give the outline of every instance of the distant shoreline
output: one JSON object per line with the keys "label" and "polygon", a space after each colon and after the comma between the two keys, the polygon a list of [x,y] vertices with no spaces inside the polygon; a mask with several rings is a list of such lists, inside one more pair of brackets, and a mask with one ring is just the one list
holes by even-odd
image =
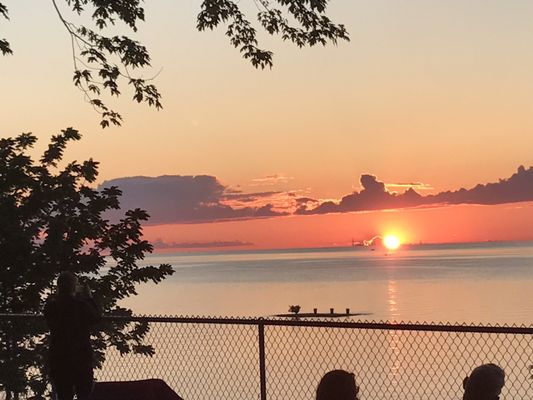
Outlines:
{"label": "distant shoreline", "polygon": [[[326,252],[349,251],[366,251],[379,250],[390,251],[380,247],[343,245],[343,246],[305,247],[289,248],[244,248],[239,249],[233,248],[201,248],[199,247],[186,249],[184,248],[173,248],[155,249],[154,254],[167,254],[171,253],[188,254],[225,254],[246,253],[265,254],[289,252],[294,253],[303,252]],[[465,248],[467,247],[476,248],[492,246],[529,246],[533,245],[533,240],[485,240],[487,241],[465,242],[446,242],[408,243],[401,245],[397,252],[404,250],[431,249],[440,247],[451,248]]]}

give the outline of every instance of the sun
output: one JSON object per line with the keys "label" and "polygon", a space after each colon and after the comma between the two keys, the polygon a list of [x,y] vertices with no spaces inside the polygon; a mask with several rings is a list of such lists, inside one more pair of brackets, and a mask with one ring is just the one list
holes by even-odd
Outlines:
{"label": "sun", "polygon": [[391,235],[385,235],[383,239],[383,245],[389,250],[395,250],[399,248],[400,246],[400,241],[397,236]]}

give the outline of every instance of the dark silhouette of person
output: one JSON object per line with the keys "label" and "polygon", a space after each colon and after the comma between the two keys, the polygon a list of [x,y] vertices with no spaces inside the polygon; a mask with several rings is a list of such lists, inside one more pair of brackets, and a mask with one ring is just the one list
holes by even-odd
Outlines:
{"label": "dark silhouette of person", "polygon": [[62,272],[57,279],[57,294],[49,299],[46,304],[44,310],[45,319],[50,329],[49,368],[51,381],[58,400],[72,400],[75,393],[78,400],[86,400],[90,394],[94,384],[93,373],[93,357],[90,336],[90,328],[101,319],[101,311],[93,299],[89,287],[85,285],[79,285],[77,276],[70,272]]}
{"label": "dark silhouette of person", "polygon": [[344,370],[333,370],[326,373],[322,378],[317,388],[316,396],[316,400],[354,400],[358,399],[359,388],[356,384],[354,373],[350,373]]}
{"label": "dark silhouette of person", "polygon": [[470,375],[463,380],[463,385],[464,391],[463,400],[498,400],[502,389],[505,383],[505,374],[502,368],[494,364],[490,363],[478,366],[472,371]]}

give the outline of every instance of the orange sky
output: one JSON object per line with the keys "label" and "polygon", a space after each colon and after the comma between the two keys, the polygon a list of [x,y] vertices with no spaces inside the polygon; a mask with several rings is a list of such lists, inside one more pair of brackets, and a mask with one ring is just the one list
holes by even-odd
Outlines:
{"label": "orange sky", "polygon": [[498,240],[533,240],[530,221],[533,221],[533,202],[516,204],[507,204],[495,206],[455,206],[396,211],[378,211],[374,212],[282,217],[268,219],[200,224],[180,224],[146,227],[145,234],[148,239],[154,241],[161,238],[168,242],[182,243],[186,242],[201,243],[215,242],[221,240],[250,242],[251,244],[241,248],[284,248],[309,247],[350,246],[352,238],[357,241],[371,238],[376,235],[394,234],[404,243],[435,243]]}
{"label": "orange sky", "polygon": [[[71,83],[72,70],[69,39],[48,2],[19,0],[7,2],[12,20],[3,22],[1,36],[11,40],[14,56],[0,58],[1,99],[0,136],[5,137],[31,130],[41,138],[40,151],[52,133],[71,125],[83,132],[84,140],[72,146],[66,157],[79,160],[93,157],[101,162],[101,181],[126,176],[192,175],[205,174],[217,177],[221,184],[247,192],[267,190],[296,191],[302,195],[323,199],[337,199],[359,188],[359,175],[370,172],[386,183],[421,182],[432,186],[434,193],[491,182],[510,176],[519,165],[533,166],[533,72],[533,2],[488,0],[457,1],[421,0],[330,1],[330,17],[346,25],[353,41],[334,47],[303,49],[261,35],[262,44],[276,52],[273,71],[256,71],[228,44],[222,30],[200,34],[194,29],[198,2],[159,1],[146,3],[146,19],[137,36],[151,51],[154,69],[143,73],[144,77],[161,71],[156,81],[163,95],[164,110],[159,112],[132,103],[128,92],[114,103],[126,119],[123,127],[100,131],[98,118]],[[407,241],[452,241],[502,239],[532,239],[527,222],[532,220],[531,205],[517,204],[481,207],[465,206],[409,211],[291,217],[198,225],[170,225],[146,228],[147,236],[176,242],[245,241],[260,247],[283,247],[343,244],[389,230],[398,230]],[[260,179],[276,174],[287,178],[270,185]],[[253,3],[239,2],[254,15]]]}

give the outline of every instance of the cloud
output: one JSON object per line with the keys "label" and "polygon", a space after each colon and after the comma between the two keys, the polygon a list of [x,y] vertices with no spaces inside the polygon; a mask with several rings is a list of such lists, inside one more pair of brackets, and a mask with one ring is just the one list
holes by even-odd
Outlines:
{"label": "cloud", "polygon": [[412,188],[416,190],[434,190],[434,188],[430,185],[425,183],[417,182],[406,182],[402,183],[386,183],[385,186],[387,189],[392,188],[396,188],[405,189]]}
{"label": "cloud", "polygon": [[157,239],[151,243],[157,249],[185,249],[208,248],[219,248],[236,247],[253,246],[254,244],[250,242],[238,241],[222,241],[200,242],[166,242],[161,239]]}
{"label": "cloud", "polygon": [[385,184],[372,175],[362,175],[360,180],[362,188],[361,192],[356,191],[343,197],[340,201],[327,201],[321,202],[311,199],[300,199],[299,206],[295,213],[302,215],[378,210],[406,208],[424,206],[467,204],[489,205],[529,201],[533,201],[533,167],[526,169],[521,165],[512,176],[506,179],[501,179],[495,183],[479,184],[470,189],[462,188],[456,191],[447,191],[432,195],[421,196],[411,187],[401,194],[387,191]]}
{"label": "cloud", "polygon": [[329,201],[323,202],[316,206],[309,208],[309,205],[313,203],[309,200],[301,205],[296,212],[298,214],[320,214],[340,212],[361,211],[409,207],[419,205],[422,197],[411,188],[400,195],[393,193],[387,191],[383,182],[378,181],[376,176],[366,174],[361,176],[360,182],[363,189],[359,192],[355,192],[345,196],[337,203],[333,201]]}
{"label": "cloud", "polygon": [[299,191],[272,191],[268,192],[244,193],[241,192],[237,193],[233,192],[225,195],[222,200],[224,204],[234,208],[253,207],[259,212],[263,214],[270,210],[270,213],[274,212],[283,214],[284,215],[291,214],[297,209],[297,201],[296,196]]}
{"label": "cloud", "polygon": [[[219,221],[268,217],[286,215],[285,211],[278,211],[275,207],[264,200],[272,195],[268,193],[241,194],[221,184],[215,177],[206,175],[191,176],[168,175],[156,177],[146,177],[142,176],[119,178],[103,182],[98,189],[113,186],[117,186],[123,193],[121,200],[122,210],[134,208],[141,208],[147,210],[151,217],[148,223],[154,225],[176,223],[202,223]],[[118,219],[123,213],[117,210],[110,213],[107,218]],[[230,205],[230,198],[240,195],[241,199],[238,205]]]}
{"label": "cloud", "polygon": [[[527,169],[522,166],[510,177],[493,183],[479,184],[472,188],[426,195],[419,194],[413,187],[426,188],[430,185],[417,183],[391,185],[409,187],[402,194],[387,190],[391,186],[377,179],[374,175],[365,174],[360,177],[361,190],[346,195],[339,200],[314,199],[308,195],[309,190],[275,191],[267,191],[247,193],[223,185],[216,177],[207,175],[189,176],[171,175],[156,177],[130,177],[114,179],[103,183],[100,187],[118,186],[123,192],[121,200],[122,210],[140,208],[147,210],[151,217],[148,223],[152,225],[179,223],[203,223],[260,218],[268,218],[289,215],[305,215],[382,210],[391,210],[416,207],[428,207],[461,204],[474,204],[485,205],[533,201],[533,166]],[[116,220],[123,215],[123,211],[115,210],[106,217]]]}
{"label": "cloud", "polygon": [[266,198],[272,197],[283,192],[275,191],[265,192],[249,193],[245,193],[233,191],[224,195],[224,201],[230,201],[246,203],[255,202],[260,201]]}
{"label": "cloud", "polygon": [[462,189],[451,192],[449,191],[440,193],[434,196],[427,196],[428,200],[438,203],[455,204],[479,204],[488,205],[529,201],[533,200],[533,166],[527,169],[521,165],[512,176],[506,179],[500,179],[497,183],[479,184],[470,190]]}
{"label": "cloud", "polygon": [[283,174],[275,174],[271,175],[268,175],[263,177],[257,178],[252,179],[252,183],[251,186],[263,186],[279,184],[285,184],[289,182],[291,180],[295,178],[291,177],[290,177]]}

